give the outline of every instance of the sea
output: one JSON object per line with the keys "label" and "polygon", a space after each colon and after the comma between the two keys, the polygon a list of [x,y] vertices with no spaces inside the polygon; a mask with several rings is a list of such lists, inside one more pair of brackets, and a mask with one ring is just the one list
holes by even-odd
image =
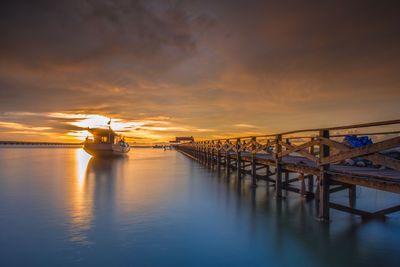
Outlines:
{"label": "sea", "polygon": [[[0,266],[199,266],[294,266],[298,267],[337,266],[400,266],[400,213],[393,213],[385,220],[362,221],[358,216],[331,210],[331,223],[322,223],[316,220],[316,200],[305,199],[296,193],[285,192],[284,198],[275,198],[273,185],[260,181],[256,188],[251,186],[250,176],[238,181],[234,174],[227,177],[224,171],[220,172],[200,164],[177,151],[147,148],[133,148],[127,157],[109,159],[93,158],[81,148],[3,147],[0,151]],[[399,195],[357,187],[357,208],[373,211],[400,204]],[[348,193],[343,191],[331,194],[331,199],[338,203],[347,204]]]}

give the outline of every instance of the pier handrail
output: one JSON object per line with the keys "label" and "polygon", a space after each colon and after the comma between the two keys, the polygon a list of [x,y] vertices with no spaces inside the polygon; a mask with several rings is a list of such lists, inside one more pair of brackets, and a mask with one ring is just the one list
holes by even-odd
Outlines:
{"label": "pier handrail", "polygon": [[[368,123],[324,128],[317,128],[301,130],[289,131],[278,134],[239,137],[200,141],[179,145],[189,147],[196,147],[201,150],[214,150],[223,152],[228,154],[232,152],[246,152],[254,154],[259,153],[266,153],[271,155],[275,158],[300,155],[315,163],[318,167],[342,162],[357,157],[373,162],[373,164],[383,166],[400,171],[400,160],[382,154],[382,152],[399,147],[400,145],[400,136],[377,140],[374,144],[370,144],[360,148],[351,146],[347,142],[343,143],[334,139],[334,138],[346,136],[348,134],[339,134],[333,135],[329,132],[333,130],[340,130],[364,128],[400,124],[400,120],[391,120]],[[392,131],[394,130],[365,133],[347,133],[351,135],[372,135],[399,134],[400,130]],[[320,152],[323,147],[329,147],[334,154],[326,156],[316,153],[316,146]],[[304,132],[318,132],[313,136],[287,136],[289,135]],[[216,146],[216,141],[222,145]]]}
{"label": "pier handrail", "polygon": [[[278,133],[273,134],[259,135],[242,136],[222,138],[203,140],[204,141],[218,141],[234,139],[249,139],[254,137],[258,138],[262,138],[275,137],[279,135],[288,135],[297,133],[318,132],[322,130],[330,130],[328,131],[337,130],[344,130],[360,128],[365,128],[381,126],[386,126],[391,125],[400,124],[400,119],[396,120],[381,121],[369,123],[357,124],[341,126],[330,127],[318,128],[312,128],[299,130],[295,130]],[[396,134],[400,133],[400,129],[399,131],[374,132],[370,133],[357,133],[357,135],[375,135],[392,134]],[[290,139],[311,138],[315,136],[296,136],[294,137],[290,137]],[[335,135],[331,135],[331,137],[342,137],[348,134],[337,134]]]}

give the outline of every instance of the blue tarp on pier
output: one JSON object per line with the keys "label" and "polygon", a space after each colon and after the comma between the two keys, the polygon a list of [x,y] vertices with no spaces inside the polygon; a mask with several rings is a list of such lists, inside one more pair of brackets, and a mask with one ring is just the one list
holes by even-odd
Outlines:
{"label": "blue tarp on pier", "polygon": [[346,142],[354,148],[361,147],[372,144],[373,143],[371,139],[367,136],[362,136],[358,137],[354,135],[347,135],[346,137],[345,135],[344,141]]}

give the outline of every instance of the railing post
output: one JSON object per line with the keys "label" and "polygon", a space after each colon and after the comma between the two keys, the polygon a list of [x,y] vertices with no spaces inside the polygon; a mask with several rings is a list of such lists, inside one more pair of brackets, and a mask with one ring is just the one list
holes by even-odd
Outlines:
{"label": "railing post", "polygon": [[241,165],[241,150],[240,152],[241,146],[241,142],[240,138],[238,138],[236,144],[236,150],[237,154],[236,152],[237,162],[236,161],[237,169],[237,178],[240,179],[242,178]]}
{"label": "railing post", "polygon": [[[329,169],[329,164],[321,165],[320,163],[319,170],[320,168],[319,181],[319,219],[326,222],[329,221],[329,185],[330,187],[329,175],[327,172]],[[330,152],[329,146],[320,144],[319,150],[320,158],[320,162],[324,158],[329,156]],[[320,130],[319,137],[328,138],[329,140],[330,135],[329,130],[323,129],[325,130]]]}
{"label": "railing post", "polygon": [[257,182],[256,165],[256,145],[254,144],[256,141],[256,137],[252,137],[251,140],[252,144],[251,159],[251,170],[252,182],[252,186],[255,187],[257,186]]}
{"label": "railing post", "polygon": [[280,134],[279,133],[276,137],[276,141],[275,160],[276,177],[275,186],[275,196],[277,197],[281,197],[282,195],[282,173],[281,160],[281,156],[279,155],[282,151],[282,144],[281,146],[282,139],[282,135]]}

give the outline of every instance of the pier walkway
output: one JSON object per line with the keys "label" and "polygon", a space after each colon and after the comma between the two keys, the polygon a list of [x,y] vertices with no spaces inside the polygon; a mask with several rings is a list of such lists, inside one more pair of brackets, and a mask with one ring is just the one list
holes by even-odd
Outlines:
{"label": "pier walkway", "polygon": [[[356,186],[360,186],[400,194],[400,135],[400,130],[392,130],[400,127],[400,120],[387,121],[320,129],[309,129],[269,135],[240,137],[184,143],[176,146],[177,150],[194,159],[206,165],[220,170],[223,166],[228,176],[235,173],[238,179],[243,179],[245,175],[250,175],[253,186],[257,186],[258,181],[263,180],[274,185],[276,197],[283,197],[282,191],[286,190],[301,194],[305,198],[316,198],[318,203],[318,218],[322,221],[329,221],[329,212],[331,208],[358,215],[364,218],[383,218],[388,214],[400,211],[400,204],[373,212],[355,209]],[[375,143],[355,148],[342,141],[344,137],[350,134],[369,136]],[[329,195],[342,190],[349,190],[349,206],[331,202]],[[370,132],[361,132],[367,128]]]}

